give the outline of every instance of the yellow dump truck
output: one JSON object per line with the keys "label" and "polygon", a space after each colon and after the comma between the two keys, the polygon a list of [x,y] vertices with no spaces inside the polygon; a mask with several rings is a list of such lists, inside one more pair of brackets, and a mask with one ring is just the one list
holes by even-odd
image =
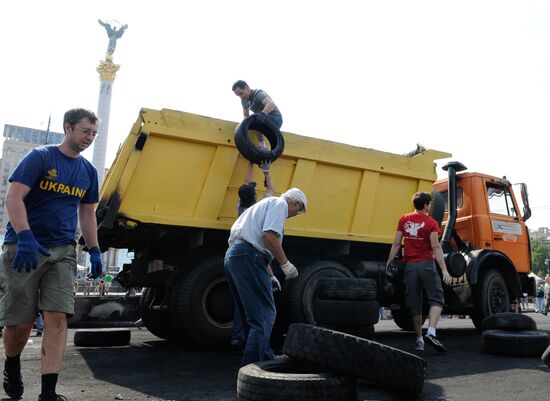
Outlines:
{"label": "yellow dump truck", "polygon": [[[142,109],[127,138],[119,150],[102,186],[97,214],[100,248],[126,248],[135,253],[132,263],[125,266],[119,278],[123,285],[145,287],[140,306],[143,320],[150,331],[162,338],[178,340],[190,337],[201,344],[212,346],[228,343],[232,326],[233,302],[223,271],[223,257],[227,247],[228,232],[237,215],[238,188],[243,182],[248,162],[235,147],[234,134],[237,123],[171,110]],[[284,249],[300,272],[299,279],[287,281],[277,300],[282,327],[293,321],[312,322],[311,303],[315,295],[315,284],[321,277],[374,277],[383,269],[394,235],[398,216],[411,210],[411,195],[418,191],[432,191],[436,179],[435,160],[451,157],[449,153],[422,149],[408,157],[284,132],[285,152],[272,166],[271,173],[278,195],[293,186],[302,189],[308,197],[308,212],[288,221],[285,227]],[[518,296],[528,284],[517,275],[530,272],[530,264],[521,253],[516,262],[525,264],[520,268],[506,254],[506,249],[495,249],[492,231],[482,232],[490,237],[482,240],[473,225],[481,221],[491,230],[491,213],[477,210],[473,220],[467,223],[466,216],[458,217],[460,230],[455,230],[456,206],[441,230],[446,227],[447,254],[454,255],[457,274],[456,283],[445,290],[450,301],[448,310],[479,311],[479,317],[507,308],[512,296]],[[528,255],[528,234],[513,193],[505,180],[494,178],[492,194],[507,193],[509,204],[515,215],[506,217],[509,231],[514,232],[515,244]],[[402,303],[402,290],[400,282],[381,284],[381,292],[393,286],[379,302],[393,309],[396,322],[403,327],[409,325]],[[493,269],[499,269],[499,255],[506,259],[510,270],[502,274],[504,285],[483,282],[484,266],[473,254],[480,242]],[[464,204],[469,205],[469,192],[476,191],[476,198],[486,199],[488,176],[477,180],[479,188],[470,184],[458,191]],[[436,184],[438,192],[455,194],[456,190],[448,191],[448,180]],[[451,164],[453,188],[460,166]],[[497,300],[491,298],[495,285],[504,292]],[[261,171],[255,167],[255,181],[263,182]],[[478,293],[482,283],[487,294]],[[256,187],[261,198],[262,184]],[[475,300],[485,303],[480,307]]]}

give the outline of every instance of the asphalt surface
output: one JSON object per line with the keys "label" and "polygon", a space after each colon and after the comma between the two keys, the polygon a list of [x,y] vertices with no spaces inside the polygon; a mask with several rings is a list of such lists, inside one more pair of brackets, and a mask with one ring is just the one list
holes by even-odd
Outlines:
{"label": "asphalt surface", "polygon": [[[165,400],[192,401],[206,400],[215,401],[235,400],[236,378],[241,358],[230,351],[206,351],[191,345],[177,347],[152,335],[146,330],[132,329],[132,340],[129,346],[106,348],[74,347],[73,342],[74,330],[70,329],[64,362],[58,385],[58,392],[71,400],[136,400],[140,401]],[[499,401],[550,400],[550,369],[538,358],[519,358],[494,356],[483,353],[480,336],[469,319],[445,319],[441,321],[437,334],[448,349],[447,354],[438,354],[426,344],[426,350],[418,354],[427,360],[426,378],[423,393],[418,395],[406,395],[360,380],[358,400],[386,401],[391,400],[454,401],[460,400]],[[22,355],[22,368],[25,387],[24,400],[37,400],[40,389],[40,337],[32,337]],[[414,333],[400,331],[391,320],[379,322],[376,326],[375,340],[413,353]],[[550,317],[529,313],[537,322],[539,329],[550,332]]]}

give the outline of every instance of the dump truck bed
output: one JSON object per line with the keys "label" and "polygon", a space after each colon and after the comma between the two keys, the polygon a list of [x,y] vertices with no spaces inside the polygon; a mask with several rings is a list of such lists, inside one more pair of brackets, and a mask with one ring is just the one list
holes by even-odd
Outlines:
{"label": "dump truck bed", "polygon": [[[109,229],[132,229],[143,224],[154,224],[167,226],[229,230],[236,217],[237,192],[245,177],[247,162],[239,153],[234,143],[234,133],[237,123],[166,109],[158,110],[142,109],[128,136],[119,150],[102,186],[98,214],[102,247],[108,247]],[[397,220],[401,214],[411,210],[411,195],[418,191],[430,191],[436,178],[435,160],[450,157],[449,153],[433,150],[425,150],[413,156],[399,155],[283,132],[286,145],[283,155],[270,167],[277,195],[292,187],[302,188],[308,199],[308,213],[290,220],[285,226],[285,235],[381,243],[392,243]],[[256,167],[254,173],[259,199],[263,194],[263,176],[260,169]],[[118,240],[118,247],[125,245]]]}

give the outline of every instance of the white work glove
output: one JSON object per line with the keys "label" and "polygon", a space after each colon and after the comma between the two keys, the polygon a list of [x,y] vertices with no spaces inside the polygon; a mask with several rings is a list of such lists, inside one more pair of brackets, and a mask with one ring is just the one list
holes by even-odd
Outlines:
{"label": "white work glove", "polygon": [[270,170],[271,161],[265,160],[259,164],[259,166],[264,173],[268,173]]}
{"label": "white work glove", "polygon": [[280,291],[281,291],[281,285],[278,279],[273,275],[274,276],[270,276],[271,281],[272,285],[273,292]]}
{"label": "white work glove", "polygon": [[298,272],[296,268],[291,262],[287,260],[288,261],[284,264],[280,266],[285,275],[287,280],[292,279],[298,277]]}

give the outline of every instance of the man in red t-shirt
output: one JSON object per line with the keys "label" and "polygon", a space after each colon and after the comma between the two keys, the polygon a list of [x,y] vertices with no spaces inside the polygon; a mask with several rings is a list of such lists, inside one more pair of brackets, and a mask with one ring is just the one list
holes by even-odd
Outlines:
{"label": "man in red t-shirt", "polygon": [[[424,351],[424,339],[440,352],[446,352],[445,348],[436,336],[436,327],[439,320],[444,303],[442,284],[434,262],[434,256],[441,269],[443,276],[443,281],[447,284],[452,283],[445,264],[443,251],[438,240],[438,223],[428,215],[431,196],[428,192],[418,192],[413,196],[414,212],[406,214],[399,219],[396,234],[388,259],[389,265],[400,251],[402,240],[404,244],[404,260],[406,264],[405,272],[406,290],[406,304],[412,316],[416,337],[415,350]],[[425,291],[429,306],[429,325],[426,335],[422,337],[422,297]]]}

